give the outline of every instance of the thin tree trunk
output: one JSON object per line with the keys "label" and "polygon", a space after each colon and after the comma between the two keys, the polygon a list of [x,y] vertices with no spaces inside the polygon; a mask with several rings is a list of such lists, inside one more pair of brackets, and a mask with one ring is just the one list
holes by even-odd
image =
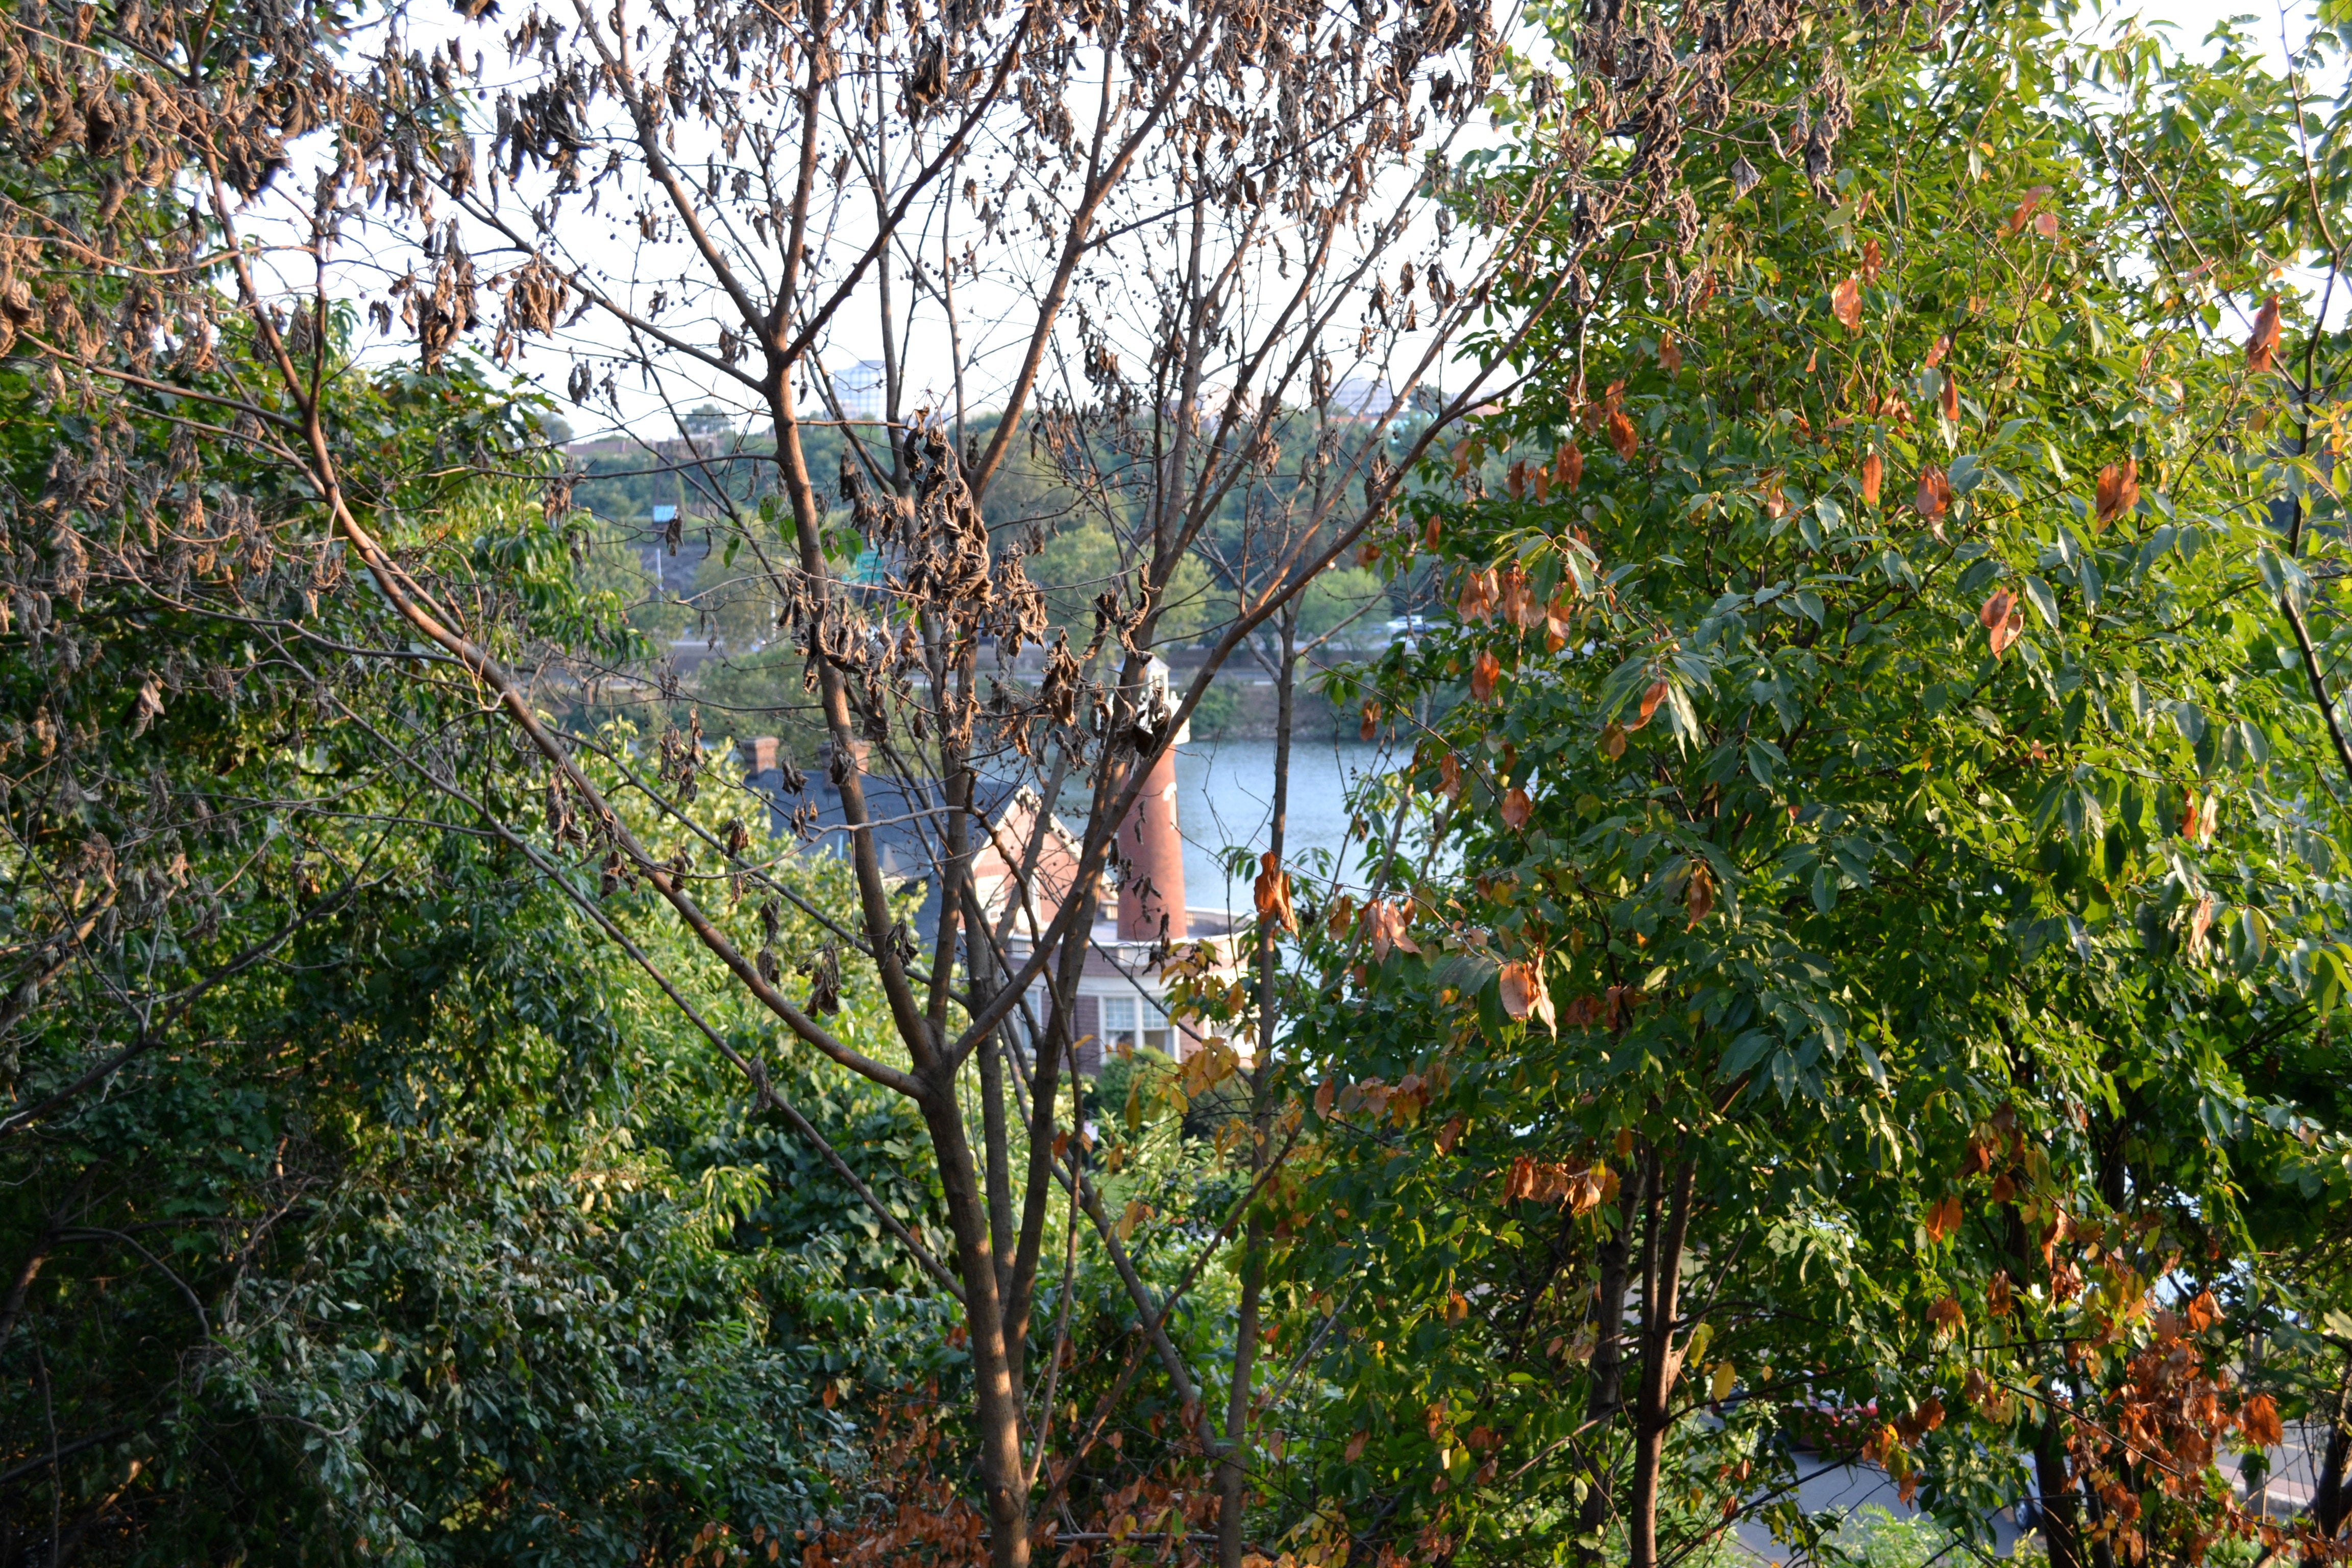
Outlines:
{"label": "thin tree trunk", "polygon": [[[1000,1030],[977,1047],[975,1055],[981,1095],[986,1192],[990,1230],[1001,1299],[1012,1305],[1012,1279],[1017,1237],[1013,1218],[1005,1078],[1003,1053],[1007,1047]],[[965,949],[974,999],[983,1005],[992,1000],[1001,980],[975,898],[967,912]]]}
{"label": "thin tree trunk", "polygon": [[961,1106],[951,1079],[932,1084],[919,1103],[934,1147],[949,1222],[956,1242],[956,1269],[965,1287],[965,1316],[971,1360],[977,1457],[991,1531],[990,1553],[992,1568],[1025,1568],[1030,1557],[1027,1472],[1023,1455],[1020,1399],[1010,1361],[995,1260],[989,1234],[985,1197],[975,1170]]}
{"label": "thin tree trunk", "polygon": [[1598,1248],[1599,1278],[1594,1327],[1596,1338],[1591,1360],[1586,1414],[1592,1429],[1585,1445],[1589,1488],[1579,1508],[1579,1536],[1595,1538],[1595,1545],[1577,1547],[1577,1562],[1589,1565],[1599,1563],[1602,1555],[1597,1539],[1610,1521],[1613,1508],[1612,1466],[1608,1455],[1610,1431],[1622,1405],[1624,1309],[1630,1285],[1631,1242],[1634,1215],[1647,1205],[1649,1167],[1646,1162],[1638,1163],[1620,1195],[1621,1225]]}
{"label": "thin tree trunk", "polygon": [[[1254,1208],[1246,1223],[1231,1387],[1218,1479],[1219,1499],[1218,1550],[1220,1568],[1242,1568],[1250,1447],[1250,1411],[1268,1226],[1262,1209]],[[1270,1157],[1272,1062],[1277,1023],[1276,928],[1261,911],[1258,933],[1259,1026],[1252,1074],[1252,1182],[1255,1186]],[[1297,657],[1297,600],[1281,610],[1281,658],[1277,671],[1276,756],[1268,863],[1279,872],[1285,849]]]}
{"label": "thin tree trunk", "polygon": [[[1657,1568],[1656,1520],[1661,1464],[1681,1353],[1674,1343],[1681,1258],[1690,1219],[1696,1169],[1696,1156],[1685,1156],[1675,1173],[1669,1207],[1662,1213],[1654,1195],[1651,1211],[1651,1237],[1646,1237],[1642,1331],[1644,1346],[1642,1377],[1635,1411],[1634,1454],[1627,1504],[1629,1568]],[[1664,1165],[1654,1157],[1653,1168],[1661,1178]],[[1663,1235],[1656,1234],[1660,1218],[1665,1222]]]}
{"label": "thin tree trunk", "polygon": [[2060,1416],[2053,1406],[2045,1416],[2034,1455],[2038,1498],[2038,1524],[2044,1540],[2050,1568],[2084,1568],[2080,1547],[2079,1499],[2068,1476]]}

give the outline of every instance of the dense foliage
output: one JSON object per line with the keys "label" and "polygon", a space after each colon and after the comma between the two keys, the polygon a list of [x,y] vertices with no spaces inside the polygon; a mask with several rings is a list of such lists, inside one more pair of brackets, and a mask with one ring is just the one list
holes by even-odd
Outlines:
{"label": "dense foliage", "polygon": [[1757,1513],[1789,1543],[1820,1541],[1792,1496],[1813,1449],[1871,1458],[1963,1532],[2032,1497],[2053,1561],[2196,1560],[2221,1540],[2264,1533],[2212,1467],[2234,1445],[2263,1450],[2312,1384],[2242,1353],[2258,1332],[2319,1355],[2314,1382],[2333,1394],[2352,1146],[2337,1006],[2346,980],[2345,763],[2296,636],[2332,684],[2346,623],[2326,592],[2340,504],[2326,476],[2338,414],[2306,378],[2344,346],[2271,290],[2276,265],[2342,224],[2339,187],[2305,179],[2289,91],[2236,46],[2195,66],[2142,35],[2079,41],[2057,20],[1985,10],[1925,58],[1889,45],[1784,83],[1840,163],[1726,167],[1705,222],[1627,235],[1593,315],[1531,353],[1524,392],[1454,457],[1458,499],[1411,520],[1452,567],[1455,611],[1442,635],[1369,672],[1358,697],[1413,748],[1413,765],[1364,808],[1387,868],[1364,910],[1338,910],[1316,945],[1347,989],[1300,1026],[1331,1142],[1299,1208],[1312,1245],[1293,1258],[1302,1327],[1344,1296],[1349,1343],[1330,1365],[1357,1415],[1319,1433],[1320,1488],[1364,1510],[1453,1532],[1465,1553],[1521,1562],[1531,1548],[1649,1564]]}
{"label": "dense foliage", "polygon": [[[1181,1011],[1213,1041],[1177,1060],[1119,1053],[1083,1085],[995,1039],[910,1099],[886,1086],[923,1060],[877,973],[923,981],[944,1040],[986,980],[916,942],[919,889],[857,887],[740,784],[736,734],[781,732],[809,769],[845,752],[767,551],[784,522],[775,463],[721,416],[685,416],[688,438],[566,472],[546,402],[461,353],[454,283],[423,312],[423,369],[366,359],[346,313],[236,310],[225,219],[164,198],[211,147],[240,196],[352,101],[337,16],[228,6],[183,39],[137,5],[23,11],[0,59],[0,1562],[1001,1563],[1007,1520],[1055,1560],[1305,1563],[1664,1563],[1724,1555],[1735,1527],[1817,1560],[1911,1564],[1989,1546],[1999,1510],[2021,1509],[2054,1568],[2342,1558],[2352,1405],[2352,748],[2343,734],[2344,331],[2290,278],[2342,282],[2343,121],[2227,37],[2197,61],[2138,30],[1981,4],[1928,13],[1869,5],[1834,37],[1790,6],[1677,7],[1692,52],[1624,8],[1539,10],[1528,37],[1472,39],[1502,142],[1432,169],[1416,199],[1528,239],[1480,306],[1517,389],[1410,479],[1386,465],[1423,426],[1327,416],[1280,408],[1188,499],[1129,427],[1114,354],[993,468],[970,564],[1090,660],[1215,631],[1350,506],[1392,482],[1392,516],[1257,635],[1290,715],[1302,648],[1444,588],[1441,622],[1327,688],[1400,762],[1355,801],[1369,887],[1255,860],[1257,965],[1171,952]],[[953,453],[908,442],[860,479],[837,428],[811,427],[799,460],[830,485],[808,552],[862,606],[921,539],[884,521],[938,502]],[[391,613],[403,580],[528,683],[576,776],[485,721],[484,672]],[[864,740],[926,755],[911,621],[896,665],[859,677]],[[1882,1467],[1928,1521],[1807,1514],[1801,1479],[1855,1460]],[[2330,1483],[2298,1522],[2249,1504],[2269,1453],[2300,1422]],[[1020,1306],[988,1399],[965,1303],[993,1271]],[[1140,524],[1162,505],[1198,515],[1132,613]],[[362,519],[395,564],[357,576],[333,508]],[[271,377],[279,342],[319,355],[314,406]],[[1458,297],[1408,265],[1379,321]],[[683,691],[659,656],[688,636],[725,647]],[[1111,752],[1066,684],[1064,760]],[[1748,42],[1736,97],[1697,62]],[[1039,699],[997,668],[991,722]],[[312,405],[332,462],[291,455]],[[647,595],[639,548],[681,566]],[[687,886],[709,933],[667,922]],[[2342,68],[2327,33],[2298,64]]]}

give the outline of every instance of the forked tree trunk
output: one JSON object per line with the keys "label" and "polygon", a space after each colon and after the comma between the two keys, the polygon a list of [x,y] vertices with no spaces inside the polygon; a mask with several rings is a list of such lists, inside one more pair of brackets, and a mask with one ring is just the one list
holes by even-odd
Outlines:
{"label": "forked tree trunk", "polygon": [[1595,1545],[1575,1549],[1580,1564],[1598,1564],[1603,1556],[1597,1539],[1608,1527],[1613,1512],[1613,1470],[1610,1437],[1623,1400],[1623,1351],[1624,1310],[1629,1287],[1634,1215],[1647,1204],[1649,1165],[1640,1163],[1621,1192],[1619,1226],[1598,1248],[1598,1294],[1594,1321],[1595,1340],[1586,1407],[1590,1434],[1583,1446],[1589,1488],[1579,1507],[1579,1536],[1595,1538]]}
{"label": "forked tree trunk", "polygon": [[956,1244],[955,1270],[963,1286],[973,1383],[974,1436],[991,1533],[990,1552],[992,1568],[1024,1568],[1029,1561],[1029,1488],[1021,1439],[1021,1401],[1008,1352],[996,1263],[988,1228],[986,1199],[977,1180],[961,1109],[951,1081],[933,1085],[919,1105],[934,1146],[949,1221]]}
{"label": "forked tree trunk", "polygon": [[[1635,1405],[1634,1448],[1627,1512],[1629,1568],[1657,1568],[1656,1530],[1660,1474],[1681,1354],[1675,1343],[1681,1256],[1688,1229],[1696,1170],[1696,1156],[1685,1156],[1675,1172],[1664,1208],[1654,1191],[1644,1243],[1643,1352],[1642,1379]],[[1654,1154],[1650,1163],[1653,1182],[1664,1176],[1663,1161]]]}

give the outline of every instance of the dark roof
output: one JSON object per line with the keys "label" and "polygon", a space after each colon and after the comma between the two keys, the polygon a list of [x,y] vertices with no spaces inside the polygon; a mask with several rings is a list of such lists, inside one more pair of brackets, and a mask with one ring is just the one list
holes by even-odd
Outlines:
{"label": "dark roof", "polygon": [[[862,775],[863,793],[885,879],[924,884],[924,894],[916,922],[919,934],[929,942],[938,931],[939,888],[933,873],[947,821],[945,800],[938,790],[908,792],[903,780],[870,773]],[[827,855],[847,861],[850,854],[850,834],[839,793],[827,766],[821,764],[808,771],[798,793],[786,790],[786,773],[781,766],[749,774],[745,782],[770,802],[772,829],[781,836],[794,833],[790,819],[794,812],[812,804],[817,808],[814,832],[800,853]],[[984,817],[994,822],[1022,790],[1020,784],[983,779],[977,784],[977,803]]]}

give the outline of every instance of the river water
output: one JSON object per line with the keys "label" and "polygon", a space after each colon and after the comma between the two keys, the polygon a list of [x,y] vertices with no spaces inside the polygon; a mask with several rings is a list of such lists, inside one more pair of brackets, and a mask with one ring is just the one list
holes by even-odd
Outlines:
{"label": "river water", "polygon": [[[1223,908],[1236,912],[1249,909],[1255,854],[1269,845],[1276,743],[1271,740],[1228,739],[1186,744],[1177,755],[1178,816],[1185,840],[1186,904],[1195,908]],[[1339,867],[1341,880],[1356,886],[1354,846],[1348,841],[1347,792],[1360,775],[1390,765],[1386,747],[1352,742],[1293,741],[1285,858],[1293,867],[1307,867],[1312,850],[1328,851]],[[1229,878],[1221,856],[1231,846],[1253,851],[1251,873]]]}

